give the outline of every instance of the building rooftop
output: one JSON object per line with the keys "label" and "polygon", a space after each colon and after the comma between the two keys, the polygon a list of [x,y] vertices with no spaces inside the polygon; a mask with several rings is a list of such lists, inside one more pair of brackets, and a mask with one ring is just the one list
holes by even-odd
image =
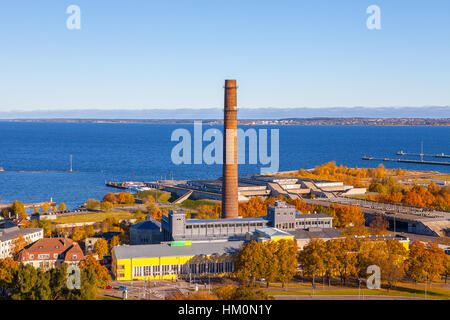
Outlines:
{"label": "building rooftop", "polygon": [[113,248],[113,251],[117,260],[123,259],[155,257],[170,257],[187,256],[210,255],[214,255],[233,254],[237,253],[244,242],[242,241],[224,241],[222,242],[193,243],[187,246],[172,246],[166,243],[162,244],[142,245],[133,245],[129,246],[127,245],[117,246]]}
{"label": "building rooftop", "polygon": [[129,227],[131,228],[143,230],[149,230],[153,229],[156,230],[160,230],[161,228],[161,223],[155,220],[145,220],[147,221],[143,221]]}
{"label": "building rooftop", "polygon": [[328,238],[337,238],[341,237],[341,235],[339,231],[333,228],[312,228],[305,230],[301,229],[297,229],[294,231],[289,231],[289,233],[293,235],[297,240],[306,239],[310,239],[314,237],[327,239]]}
{"label": "building rooftop", "polygon": [[[91,238],[100,238],[104,239],[108,241],[112,239],[114,236],[118,236],[122,233],[121,232],[115,231],[107,231],[109,232],[105,232],[92,236]],[[89,238],[85,238],[88,239],[90,239]]]}
{"label": "building rooftop", "polygon": [[251,222],[267,222],[267,218],[266,220],[265,217],[253,217],[251,218],[243,218],[223,219],[188,219],[186,220],[186,224],[209,223],[224,223]]}
{"label": "building rooftop", "polygon": [[31,257],[28,255],[33,254],[33,255],[40,254],[48,254],[48,258],[42,258],[39,260],[56,260],[53,254],[58,254],[58,258],[62,253],[64,256],[64,261],[79,261],[84,259],[83,253],[78,243],[68,238],[42,238],[27,247],[21,251],[19,257],[19,261],[23,261],[34,260],[38,258],[37,256]]}
{"label": "building rooftop", "polygon": [[269,228],[260,228],[255,230],[255,233],[262,234],[263,234],[270,238],[273,237],[288,237],[293,235],[289,233],[276,228],[272,228],[268,227]]}
{"label": "building rooftop", "polygon": [[25,236],[26,235],[44,230],[41,228],[20,228],[14,223],[10,221],[6,220],[2,220],[1,222],[0,220],[0,242],[7,241],[17,238],[21,234]]}
{"label": "building rooftop", "polygon": [[10,228],[14,228],[18,225],[9,220],[3,220],[1,221],[0,222],[0,230],[5,230]]}
{"label": "building rooftop", "polygon": [[326,214],[304,214],[300,212],[297,212],[296,215],[296,219],[313,219],[328,218],[332,218],[332,217]]}

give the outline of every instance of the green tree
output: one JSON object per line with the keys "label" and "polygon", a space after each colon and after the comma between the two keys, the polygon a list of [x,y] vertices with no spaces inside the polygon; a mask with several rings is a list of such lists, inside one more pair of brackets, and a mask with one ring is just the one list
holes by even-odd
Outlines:
{"label": "green tree", "polygon": [[51,290],[50,297],[51,300],[63,300],[67,298],[69,293],[69,289],[67,287],[67,272],[68,266],[65,262],[58,267],[54,268],[49,271],[50,275],[50,286]]}
{"label": "green tree", "polygon": [[49,300],[51,295],[50,282],[50,278],[49,273],[44,272],[40,269],[36,269],[31,265],[25,264],[27,265],[21,264],[18,269],[13,271],[13,279],[9,294],[13,300]]}

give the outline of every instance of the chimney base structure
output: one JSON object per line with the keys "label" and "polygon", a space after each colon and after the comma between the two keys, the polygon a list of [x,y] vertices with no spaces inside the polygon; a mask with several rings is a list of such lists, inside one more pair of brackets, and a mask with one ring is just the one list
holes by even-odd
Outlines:
{"label": "chimney base structure", "polygon": [[224,111],[224,115],[223,168],[222,193],[222,208],[223,218],[230,219],[239,217],[238,212],[238,175],[237,152],[237,91],[236,80],[225,80]]}

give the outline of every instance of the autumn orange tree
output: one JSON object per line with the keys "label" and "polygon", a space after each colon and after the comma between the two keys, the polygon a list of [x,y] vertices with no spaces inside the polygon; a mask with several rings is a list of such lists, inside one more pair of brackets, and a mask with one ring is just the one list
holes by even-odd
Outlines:
{"label": "autumn orange tree", "polygon": [[256,280],[258,280],[262,278],[264,267],[264,258],[263,243],[256,241],[251,241],[243,246],[239,252],[237,256],[236,263],[236,275],[243,283],[250,284],[254,285]]}
{"label": "autumn orange tree", "polygon": [[432,281],[438,279],[440,275],[445,272],[445,252],[439,247],[437,243],[429,243],[426,245],[419,241],[414,241],[411,246],[408,261],[407,259],[408,269],[408,274],[414,281],[425,281],[430,283],[431,286]]}
{"label": "autumn orange tree", "polygon": [[110,241],[109,245],[110,251],[110,253],[115,246],[119,246],[121,244],[120,237],[118,236],[113,236]]}
{"label": "autumn orange tree", "polygon": [[25,210],[23,203],[20,201],[14,201],[11,208],[13,212],[16,216],[24,219],[28,217],[28,216]]}
{"label": "autumn orange tree", "polygon": [[389,238],[386,242],[387,255],[385,259],[380,262],[380,267],[382,271],[381,275],[383,280],[385,280],[387,284],[389,290],[399,281],[403,279],[405,275],[406,271],[406,264],[405,262],[408,257],[408,252],[406,248],[398,241]]}
{"label": "autumn orange tree", "polygon": [[304,203],[301,199],[298,198],[294,199],[290,199],[290,198],[285,200],[287,203],[292,205],[295,206],[295,207],[298,212],[307,213],[311,213],[315,212],[317,208],[315,205],[309,204]]}
{"label": "autumn orange tree", "polygon": [[291,240],[281,240],[276,242],[272,241],[267,241],[263,242],[253,241],[246,243],[241,249],[236,258],[236,268],[235,273],[238,279],[245,284],[254,286],[256,280],[266,279],[267,284],[276,281],[280,281],[284,287],[293,277],[296,273],[298,264],[297,257],[297,245],[295,241]]}
{"label": "autumn orange tree", "polygon": [[10,285],[13,280],[13,273],[15,270],[17,271],[19,267],[19,263],[11,258],[7,257],[9,258],[1,259],[0,260],[0,289],[4,289],[10,286]]}
{"label": "autumn orange tree", "polygon": [[295,275],[297,271],[298,266],[297,255],[298,250],[297,243],[293,240],[284,240],[284,239],[277,242],[278,246],[275,255],[278,261],[278,279],[282,284],[283,289]]}
{"label": "autumn orange tree", "polygon": [[378,201],[396,203],[413,206],[424,207],[439,210],[450,211],[450,187],[438,187],[434,182],[425,187],[416,185],[409,189],[403,188],[400,192],[398,189],[392,190],[378,190],[379,194],[377,195],[370,195],[367,199]]}
{"label": "autumn orange tree", "polygon": [[364,219],[364,215],[360,207],[356,205],[349,206],[337,204],[338,203],[333,203],[330,207],[331,209],[330,214],[333,218],[333,224],[337,227],[351,227],[361,225],[363,225],[365,221]]}
{"label": "autumn orange tree", "polygon": [[340,278],[344,285],[345,285],[348,279],[349,278],[357,274],[357,243],[355,239],[350,237],[343,238],[329,240],[336,242],[336,249],[337,249],[335,253],[336,263],[335,269]]}
{"label": "autumn orange tree", "polygon": [[220,217],[221,207],[217,205],[212,205],[202,204],[204,205],[200,205],[197,209],[198,212],[195,217],[198,219],[217,219]]}
{"label": "autumn orange tree", "polygon": [[267,213],[267,204],[259,197],[253,197],[246,203],[240,203],[239,206],[239,215],[245,218],[248,217],[256,217],[265,216]]}
{"label": "autumn orange tree", "polygon": [[357,187],[363,187],[367,186],[362,182],[362,179],[371,178],[383,178],[386,174],[386,170],[381,163],[377,168],[360,168],[356,167],[352,168],[341,165],[338,167],[334,161],[317,166],[312,170],[308,170],[300,169],[296,172],[276,174],[280,176],[289,176],[313,179],[317,179],[333,181],[341,181],[346,184],[353,185]]}
{"label": "autumn orange tree", "polygon": [[108,254],[108,243],[105,239],[101,238],[97,240],[94,246],[94,250],[95,252],[98,256],[100,260],[103,259],[104,256]]}
{"label": "autumn orange tree", "polygon": [[48,212],[50,208],[50,204],[49,203],[45,203],[41,206],[43,213],[47,213]]}
{"label": "autumn orange tree", "polygon": [[322,239],[318,238],[319,239],[311,239],[308,244],[304,246],[302,251],[299,253],[298,258],[300,264],[303,272],[305,274],[312,277],[312,282],[314,286],[315,280],[316,276],[325,275],[326,273],[326,266],[325,261],[326,251],[326,247],[325,243]]}
{"label": "autumn orange tree", "polygon": [[131,205],[135,203],[134,195],[128,192],[121,192],[119,193],[110,193],[106,194],[103,198],[103,202],[109,202],[113,204],[124,204]]}
{"label": "autumn orange tree", "polygon": [[447,279],[450,275],[450,255],[446,255],[445,257],[444,264],[445,283],[447,283]]}
{"label": "autumn orange tree", "polygon": [[264,243],[262,248],[263,252],[264,260],[263,258],[262,276],[266,282],[266,287],[268,287],[270,283],[274,282],[278,279],[279,261],[277,258],[277,254],[278,244],[273,241],[268,241]]}
{"label": "autumn orange tree", "polygon": [[88,255],[85,259],[81,261],[79,266],[81,270],[84,270],[90,267],[94,269],[98,277],[98,285],[103,287],[107,285],[111,282],[111,277],[107,268],[106,267],[101,265],[98,259],[97,259],[92,255]]}

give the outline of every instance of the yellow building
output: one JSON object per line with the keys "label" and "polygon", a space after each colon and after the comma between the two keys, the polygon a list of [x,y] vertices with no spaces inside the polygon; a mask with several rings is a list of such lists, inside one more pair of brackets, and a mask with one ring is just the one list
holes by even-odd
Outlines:
{"label": "yellow building", "polygon": [[112,251],[112,270],[116,280],[146,280],[175,279],[181,276],[212,274],[220,274],[234,271],[234,255],[238,252],[244,241],[229,241],[217,242],[191,243],[188,241],[174,241],[170,243],[147,245],[135,245],[131,246],[125,245],[114,247]]}

